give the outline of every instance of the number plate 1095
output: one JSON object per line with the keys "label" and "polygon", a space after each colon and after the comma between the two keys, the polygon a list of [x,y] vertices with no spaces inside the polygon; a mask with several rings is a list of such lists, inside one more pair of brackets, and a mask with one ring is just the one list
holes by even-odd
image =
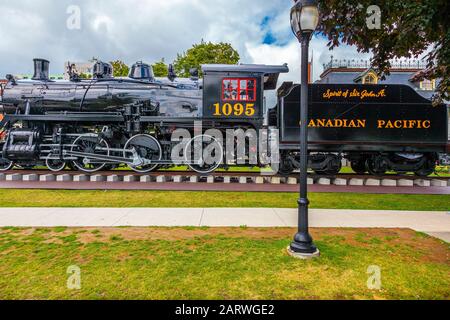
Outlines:
{"label": "number plate 1095", "polygon": [[255,104],[253,103],[237,103],[233,104],[229,103],[225,103],[221,105],[220,103],[216,103],[213,108],[214,112],[213,116],[226,116],[224,117],[234,116],[241,117],[239,116],[251,117],[255,115]]}

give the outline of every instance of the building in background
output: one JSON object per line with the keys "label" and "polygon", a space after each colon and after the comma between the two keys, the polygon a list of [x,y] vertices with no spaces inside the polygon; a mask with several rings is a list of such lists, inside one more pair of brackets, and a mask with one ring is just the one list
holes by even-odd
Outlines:
{"label": "building in background", "polygon": [[65,62],[64,67],[65,72],[64,73],[64,79],[68,80],[70,78],[69,73],[69,64],[70,66],[71,64],[74,69],[73,71],[77,71],[75,72],[80,75],[84,75],[87,78],[91,78],[93,74],[93,66],[96,60],[98,59],[94,58],[86,62],[68,62],[70,61]]}
{"label": "building in background", "polygon": [[[0,96],[2,95],[4,86],[6,85],[8,81],[5,79],[0,79]],[[2,117],[1,114],[0,117]]]}

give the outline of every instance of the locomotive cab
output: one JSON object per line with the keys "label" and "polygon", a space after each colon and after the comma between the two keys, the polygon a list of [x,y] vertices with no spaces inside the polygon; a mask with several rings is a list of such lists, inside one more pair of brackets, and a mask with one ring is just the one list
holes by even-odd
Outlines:
{"label": "locomotive cab", "polygon": [[289,70],[287,65],[276,66],[260,65],[203,65],[202,70],[204,74],[203,87],[203,117],[206,118],[237,122],[246,122],[250,123],[256,127],[261,127],[266,116],[266,110],[264,100],[264,90],[274,90],[280,73],[287,73]]}

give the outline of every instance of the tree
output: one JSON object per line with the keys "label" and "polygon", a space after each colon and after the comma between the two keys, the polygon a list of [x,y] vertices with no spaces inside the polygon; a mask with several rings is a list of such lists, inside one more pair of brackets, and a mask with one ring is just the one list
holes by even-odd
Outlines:
{"label": "tree", "polygon": [[113,67],[113,76],[116,77],[124,77],[128,76],[129,72],[129,68],[125,63],[120,60],[114,60],[116,61],[111,61],[110,63]]}
{"label": "tree", "polygon": [[157,62],[154,64],[152,66],[155,77],[167,77],[168,73],[168,65],[165,64],[164,59],[163,57],[159,62]]}
{"label": "tree", "polygon": [[189,72],[191,68],[198,68],[200,77],[202,75],[200,67],[201,64],[237,64],[240,59],[239,53],[228,43],[224,43],[222,42],[217,44],[209,42],[206,42],[202,40],[200,44],[194,44],[193,47],[182,54],[178,54],[174,64],[175,71],[179,77],[189,77],[190,73]]}
{"label": "tree", "polygon": [[[357,6],[353,0],[319,0],[321,16],[321,23],[318,30],[328,37],[328,47],[332,49],[338,47],[341,43],[356,46],[359,52],[373,52],[372,64],[381,77],[388,75],[391,65],[389,60],[404,57],[409,58],[416,57],[425,53],[425,59],[427,63],[427,69],[417,75],[414,80],[433,79],[442,79],[437,88],[439,95],[437,102],[448,99],[450,94],[450,20],[448,16],[450,9],[450,2],[446,0],[420,0],[410,1],[388,0],[376,1],[381,11],[381,28],[370,29],[367,20],[373,17],[374,12],[370,12],[369,7],[375,2],[371,0],[359,0]],[[427,51],[431,46],[431,51]]]}
{"label": "tree", "polygon": [[92,79],[93,75],[92,77],[92,74],[88,74],[82,73],[79,75],[80,79]]}

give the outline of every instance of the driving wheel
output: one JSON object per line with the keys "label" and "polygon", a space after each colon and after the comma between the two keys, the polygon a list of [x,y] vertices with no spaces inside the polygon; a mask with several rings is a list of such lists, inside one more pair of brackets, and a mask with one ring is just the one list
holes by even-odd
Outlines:
{"label": "driving wheel", "polygon": [[[160,161],[162,158],[162,149],[160,144],[157,139],[150,135],[146,134],[139,134],[130,138],[126,143],[124,149],[124,158],[129,158],[132,154],[131,150],[134,149],[141,158],[153,161]],[[145,173],[150,172],[154,170],[158,167],[158,164],[145,164],[147,165],[136,166],[128,165],[133,171],[141,173]]]}

